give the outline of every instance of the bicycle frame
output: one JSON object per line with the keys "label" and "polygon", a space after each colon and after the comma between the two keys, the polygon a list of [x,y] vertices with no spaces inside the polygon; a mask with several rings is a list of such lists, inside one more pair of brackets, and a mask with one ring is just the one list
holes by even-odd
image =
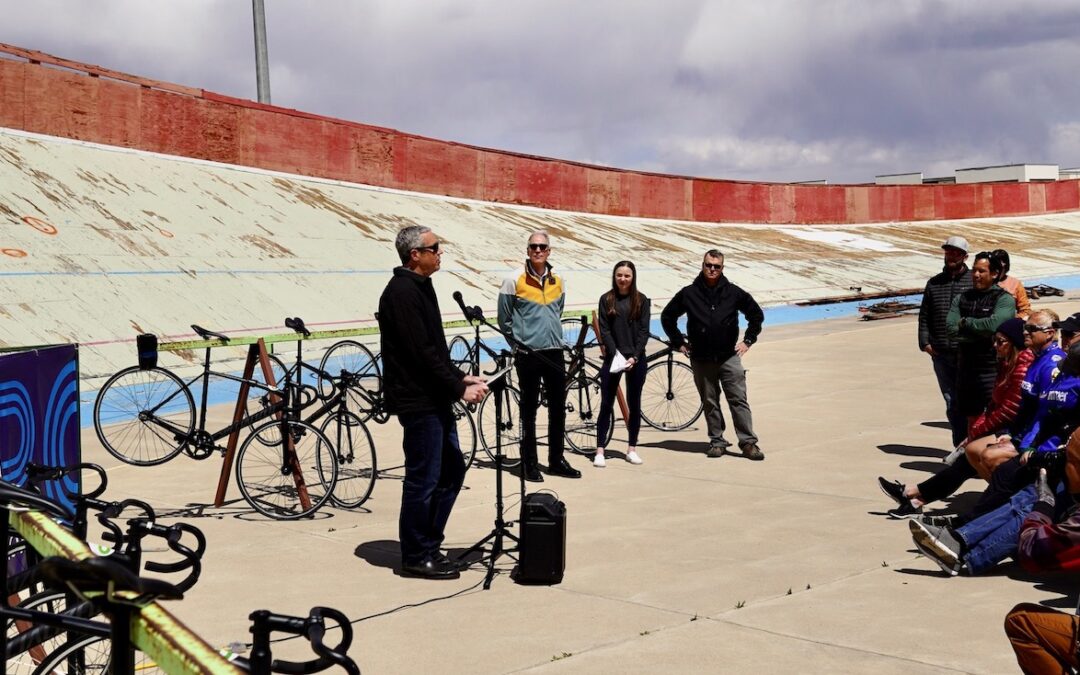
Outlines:
{"label": "bicycle frame", "polygon": [[[171,432],[177,440],[184,442],[185,446],[202,437],[213,443],[226,437],[237,429],[266,418],[287,406],[287,393],[257,380],[211,370],[210,365],[211,348],[206,348],[202,372],[186,381],[180,380],[188,391],[197,383],[201,382],[200,402],[198,412],[198,426],[191,434],[166,419],[157,417],[156,412],[176,398],[181,390],[164,399],[153,408],[145,412],[147,419]],[[222,429],[211,434],[206,433],[206,422],[209,403],[209,383],[211,377],[247,384],[262,390],[283,397],[277,402],[273,402],[266,408],[254,414],[246,416]]]}

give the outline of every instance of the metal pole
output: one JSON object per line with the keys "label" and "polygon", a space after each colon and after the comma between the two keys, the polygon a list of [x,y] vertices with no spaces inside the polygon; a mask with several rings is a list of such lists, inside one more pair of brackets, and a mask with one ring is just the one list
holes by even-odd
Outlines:
{"label": "metal pole", "polygon": [[256,60],[257,90],[258,102],[266,104],[271,104],[270,91],[268,57],[264,0],[252,0],[253,6],[253,12]]}

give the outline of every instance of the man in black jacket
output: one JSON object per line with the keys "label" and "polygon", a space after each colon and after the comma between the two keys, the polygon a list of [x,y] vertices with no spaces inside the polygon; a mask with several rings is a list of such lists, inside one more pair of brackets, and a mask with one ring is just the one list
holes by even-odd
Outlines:
{"label": "man in black jacket", "polygon": [[[675,295],[662,312],[661,323],[673,347],[689,355],[696,385],[703,404],[710,440],[709,457],[721,457],[730,444],[723,436],[726,426],[718,399],[722,387],[732,416],[740,449],[749,460],[765,459],[752,428],[752,418],[747,396],[745,371],[740,359],[758,339],[764,317],[762,310],[750,294],[730,282],[723,274],[724,256],[719,250],[712,249],[705,254],[701,272],[691,285],[684,287]],[[739,341],[739,311],[746,318],[747,326],[743,340]],[[687,314],[687,335],[683,335],[676,324],[682,314]]]}
{"label": "man in black jacket", "polygon": [[378,319],[380,329],[385,402],[388,412],[397,415],[402,428],[405,465],[399,531],[404,574],[427,578],[458,578],[457,567],[440,550],[445,527],[466,473],[451,406],[456,399],[479,403],[488,389],[482,378],[466,375],[452,365],[443,331],[441,314],[431,278],[441,265],[440,241],[428,227],[408,226],[399,232],[394,242],[403,265],[393,270],[393,276],[380,297]]}
{"label": "man in black jacket", "polygon": [[940,390],[946,404],[946,415],[952,430],[952,443],[955,448],[965,439],[967,432],[967,419],[957,405],[958,367],[958,343],[956,337],[949,335],[946,324],[946,318],[954,299],[972,287],[971,273],[966,263],[968,255],[968,242],[962,237],[950,236],[942,246],[944,253],[944,269],[928,281],[923,294],[918,323],[918,341],[920,350],[930,355]]}

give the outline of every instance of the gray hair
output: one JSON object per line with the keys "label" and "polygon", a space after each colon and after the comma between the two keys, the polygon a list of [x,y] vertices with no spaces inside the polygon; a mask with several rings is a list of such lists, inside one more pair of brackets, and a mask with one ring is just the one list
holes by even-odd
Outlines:
{"label": "gray hair", "polygon": [[540,229],[532,232],[527,239],[527,241],[531,241],[532,238],[536,236],[542,236],[546,243],[550,244],[550,235],[546,230]]}
{"label": "gray hair", "polygon": [[724,259],[724,254],[718,249],[714,248],[709,250],[705,253],[703,258],[718,258],[722,260]]}
{"label": "gray hair", "polygon": [[422,246],[423,235],[432,231],[427,226],[414,225],[402,228],[398,233],[395,240],[395,245],[402,264],[409,262],[411,251]]}

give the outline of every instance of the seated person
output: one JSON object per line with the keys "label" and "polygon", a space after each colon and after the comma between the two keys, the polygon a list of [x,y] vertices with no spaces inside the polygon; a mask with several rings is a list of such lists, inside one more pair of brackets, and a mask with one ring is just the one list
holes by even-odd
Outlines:
{"label": "seated person", "polygon": [[[1035,354],[1025,347],[1024,320],[1012,318],[1003,322],[995,332],[993,343],[997,358],[998,371],[990,401],[985,410],[969,428],[967,438],[960,445],[984,450],[999,438],[998,433],[1007,433],[1019,412],[1022,395],[1022,385]],[[921,513],[923,504],[947,497],[958,489],[966,480],[975,476],[980,468],[973,463],[969,463],[969,456],[959,455],[952,463],[927,480],[916,485],[905,485],[879,477],[879,487],[899,505],[887,513],[894,518],[906,518]],[[1008,457],[1000,457],[1003,462]],[[983,477],[989,477],[989,471]]]}
{"label": "seated person", "polygon": [[[1005,628],[1022,671],[1026,673],[1067,672],[1078,668],[1076,635],[1080,635],[1080,616],[1061,612],[1032,603],[1022,603],[1015,606],[1006,617]],[[1066,516],[1057,523],[1053,518],[1056,505],[1053,495],[1041,494],[1021,528],[1017,559],[1025,569],[1032,572],[1055,571],[1074,571],[1080,568],[1080,508],[1072,503]],[[1066,481],[1075,497],[1080,480],[1080,433],[1074,432],[1067,445]]]}
{"label": "seated person", "polygon": [[[1064,446],[1080,423],[1080,343],[1070,348],[1069,355],[1061,362],[1051,385],[1041,400],[1043,408],[1036,424],[1038,430],[1034,437],[1026,437],[1030,443],[1016,460],[1021,469],[1016,475],[1030,473],[1039,478],[1037,486],[1031,486],[1031,479],[1007,493],[1001,492],[1002,502],[978,514],[961,526],[935,525],[913,520],[910,527],[917,548],[952,575],[962,572],[977,574],[990,568],[1017,550],[1021,526],[1037,501],[1055,503],[1046,471],[1035,474],[1035,467],[1045,465],[1059,448]],[[1080,492],[1080,482],[1069,486],[1070,492]],[[988,492],[995,487],[996,474]]]}

